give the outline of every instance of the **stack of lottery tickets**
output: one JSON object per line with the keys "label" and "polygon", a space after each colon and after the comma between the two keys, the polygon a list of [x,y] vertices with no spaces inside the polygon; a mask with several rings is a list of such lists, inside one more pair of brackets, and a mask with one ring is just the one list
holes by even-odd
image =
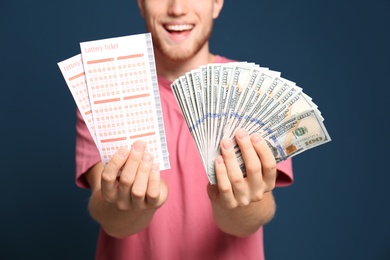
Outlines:
{"label": "stack of lottery tickets", "polygon": [[[224,137],[235,141],[234,134],[239,129],[246,129],[250,135],[254,133],[260,133],[271,149],[277,162],[283,161],[304,151],[330,141],[331,139],[323,123],[324,119],[311,98],[307,95],[293,82],[281,77],[280,73],[251,63],[241,62],[233,62],[222,64],[209,64],[193,70],[175,80],[171,85],[172,90],[181,109],[187,124],[197,146],[210,182],[216,183],[214,160],[220,153],[220,142]],[[245,175],[245,166],[238,145],[235,145],[236,155],[242,171]]]}
{"label": "stack of lottery tickets", "polygon": [[129,148],[135,140],[140,139],[147,143],[147,150],[154,156],[154,161],[158,163],[161,170],[169,169],[170,167],[165,135],[152,43],[150,33],[141,34],[80,43],[81,53],[68,59],[58,63],[60,69],[89,131],[99,150],[102,161],[105,165],[120,147]]}

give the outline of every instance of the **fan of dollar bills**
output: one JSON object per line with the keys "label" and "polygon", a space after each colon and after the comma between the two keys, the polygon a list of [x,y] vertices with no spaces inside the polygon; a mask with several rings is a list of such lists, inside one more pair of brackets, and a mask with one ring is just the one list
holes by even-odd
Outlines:
{"label": "fan of dollar bills", "polygon": [[[238,62],[209,64],[190,71],[175,80],[171,85],[172,90],[176,98],[191,133],[194,139],[210,182],[216,184],[214,160],[220,153],[220,141],[224,138],[229,138],[234,141],[234,133],[241,128],[246,129],[250,135],[254,133],[260,133],[266,141],[271,149],[277,162],[283,161],[304,151],[330,141],[331,139],[323,123],[324,119],[310,97],[302,92],[302,88],[298,87],[295,83],[281,77],[280,72],[273,71],[253,63]],[[245,166],[239,148],[235,145],[237,158],[245,175]]]}

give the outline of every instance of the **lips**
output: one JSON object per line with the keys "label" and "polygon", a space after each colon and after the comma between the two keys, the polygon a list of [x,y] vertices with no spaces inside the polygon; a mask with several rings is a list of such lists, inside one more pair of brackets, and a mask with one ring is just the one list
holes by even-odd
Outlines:
{"label": "lips", "polygon": [[194,25],[190,24],[167,24],[163,27],[168,31],[174,33],[178,33],[192,30],[194,27]]}

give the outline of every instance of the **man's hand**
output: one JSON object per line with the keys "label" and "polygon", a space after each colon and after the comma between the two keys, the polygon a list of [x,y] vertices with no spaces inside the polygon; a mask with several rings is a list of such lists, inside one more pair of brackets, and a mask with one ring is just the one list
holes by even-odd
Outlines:
{"label": "man's hand", "polygon": [[[118,151],[107,164],[102,173],[101,178],[101,191],[102,195],[107,201],[117,205],[118,209],[125,210],[134,210],[155,209],[159,207],[166,201],[168,193],[167,186],[160,178],[160,173],[157,165],[153,163],[153,156],[145,152],[146,145],[140,141],[135,141],[130,152],[124,148],[119,149]],[[117,178],[119,171],[121,175]]]}
{"label": "man's hand", "polygon": [[215,166],[217,185],[208,185],[208,193],[213,205],[214,217],[217,224],[225,232],[241,236],[244,236],[254,232],[262,225],[269,221],[273,216],[275,208],[273,197],[271,192],[275,186],[277,171],[276,162],[272,153],[265,141],[259,134],[254,134],[250,138],[246,130],[241,129],[236,132],[235,138],[242,154],[246,169],[246,177],[244,177],[237,160],[232,141],[226,139],[221,141],[221,150],[222,156],[218,156],[215,160]]}
{"label": "man's hand", "polygon": [[91,215],[103,228],[108,234],[114,237],[121,238],[134,234],[142,230],[148,226],[156,210],[164,204],[167,199],[168,193],[168,189],[166,184],[160,177],[160,172],[158,166],[153,163],[153,156],[145,151],[146,147],[145,143],[138,141],[134,142],[130,151],[124,148],[119,149],[104,168],[102,163],[97,164],[86,173],[86,177],[92,189],[92,194],[89,203],[89,210]]}

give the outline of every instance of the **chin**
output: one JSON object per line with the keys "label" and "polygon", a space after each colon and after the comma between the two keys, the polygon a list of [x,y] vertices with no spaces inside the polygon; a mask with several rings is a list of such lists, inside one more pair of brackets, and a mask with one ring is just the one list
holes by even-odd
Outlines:
{"label": "chin", "polygon": [[194,57],[195,53],[193,52],[185,52],[187,53],[179,52],[171,52],[169,53],[165,53],[164,56],[173,61],[184,61],[189,59],[193,57]]}
{"label": "chin", "polygon": [[172,61],[178,61],[176,62],[184,61],[188,60],[194,57],[205,45],[207,41],[207,37],[202,37],[199,39],[191,43],[187,42],[183,42],[180,44],[175,45],[171,45],[162,41],[161,41],[156,36],[154,44],[156,48],[161,54],[164,57]]}
{"label": "chin", "polygon": [[160,53],[166,58],[172,61],[184,61],[194,57],[197,52],[197,50],[184,50],[176,48],[172,48],[168,49],[166,48],[162,48],[158,47]]}

